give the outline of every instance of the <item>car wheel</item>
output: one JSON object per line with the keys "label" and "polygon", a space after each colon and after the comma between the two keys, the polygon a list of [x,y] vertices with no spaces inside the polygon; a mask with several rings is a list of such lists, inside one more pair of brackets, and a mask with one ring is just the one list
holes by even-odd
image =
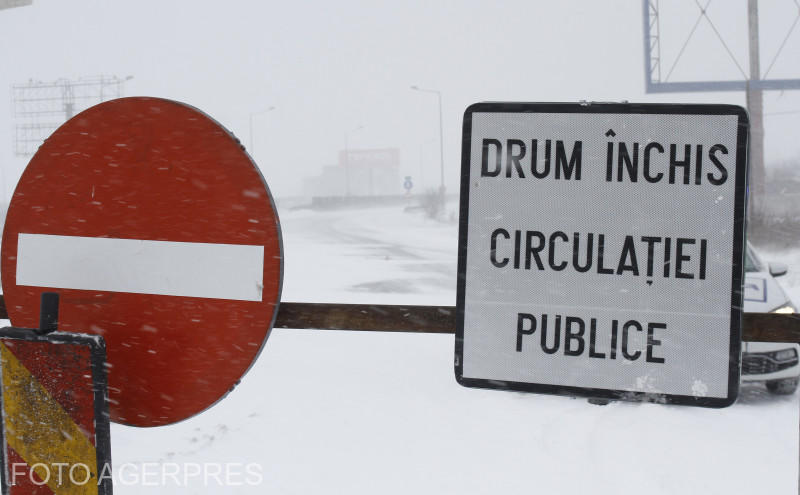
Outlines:
{"label": "car wheel", "polygon": [[788,395],[794,393],[798,386],[798,378],[790,378],[788,379],[768,381],[767,380],[766,384],[768,391],[774,394],[784,395]]}

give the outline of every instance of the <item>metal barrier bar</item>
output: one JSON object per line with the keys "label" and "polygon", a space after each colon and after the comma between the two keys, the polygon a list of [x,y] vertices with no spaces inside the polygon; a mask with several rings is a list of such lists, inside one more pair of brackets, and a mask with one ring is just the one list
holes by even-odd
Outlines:
{"label": "metal barrier bar", "polygon": [[304,328],[328,330],[343,330],[399,332],[436,333],[454,334],[456,326],[456,308],[452,306],[421,306],[348,304],[301,303],[281,302],[275,324],[276,328]]}
{"label": "metal barrier bar", "polygon": [[[456,321],[456,308],[452,306],[412,306],[390,305],[347,304],[296,303],[281,303],[275,324],[279,328],[306,328],[326,330],[331,329],[366,331],[435,333],[455,333]],[[743,340],[763,342],[793,342],[800,343],[800,315],[793,315],[766,313],[743,313]]]}
{"label": "metal barrier bar", "polygon": [[[456,326],[456,308],[451,306],[345,304],[284,302],[280,304],[274,327],[279,328],[395,332],[454,334]],[[800,343],[800,314],[743,313],[743,340],[761,342],[791,342]],[[0,319],[8,319],[4,298],[0,294]]]}

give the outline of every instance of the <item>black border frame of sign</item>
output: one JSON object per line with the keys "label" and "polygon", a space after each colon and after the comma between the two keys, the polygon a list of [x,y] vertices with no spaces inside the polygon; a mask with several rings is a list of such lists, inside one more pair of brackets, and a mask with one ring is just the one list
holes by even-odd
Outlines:
{"label": "black border frame of sign", "polygon": [[[719,408],[729,406],[735,402],[738,395],[740,375],[743,291],[742,287],[745,245],[745,231],[747,196],[749,118],[747,113],[741,106],[721,104],[593,103],[546,103],[484,102],[471,105],[465,110],[463,124],[459,219],[457,301],[457,317],[455,347],[455,373],[458,384],[469,387],[509,390],[578,397],[647,402]],[[732,276],[730,346],[728,384],[728,396],[723,398],[627,391],[474,378],[463,377],[463,357],[468,221],[469,208],[470,160],[472,129],[472,117],[473,113],[600,113],[695,115],[734,115],[738,117],[733,232],[733,259]]]}
{"label": "black border frame of sign", "polygon": [[[53,344],[83,345],[90,347],[90,367],[92,371],[92,382],[94,397],[95,446],[98,477],[103,477],[98,486],[98,495],[113,495],[113,484],[111,467],[110,424],[108,405],[108,386],[106,364],[106,345],[102,336],[62,332],[53,332],[45,334],[39,334],[32,329],[13,327],[0,328],[0,339],[9,339],[39,342],[47,342]],[[8,495],[10,490],[8,483],[8,460],[6,454],[5,425],[4,420],[0,428],[0,458],[2,462],[0,469],[0,486],[2,495]],[[0,407],[2,407],[2,389],[0,385]],[[0,411],[4,415],[4,407]]]}

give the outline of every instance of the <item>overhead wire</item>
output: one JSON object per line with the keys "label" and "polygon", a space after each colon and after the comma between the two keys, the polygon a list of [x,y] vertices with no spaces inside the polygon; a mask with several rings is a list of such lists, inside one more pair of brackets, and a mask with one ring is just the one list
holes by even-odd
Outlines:
{"label": "overhead wire", "polygon": [[[703,17],[703,13],[701,12],[696,21],[688,36],[680,50],[675,60],[670,68],[664,81],[668,81],[670,76],[684,52],[689,43],[693,36]],[[712,0],[708,0],[705,7],[700,9],[703,11],[709,6]]]}
{"label": "overhead wire", "polygon": [[787,42],[792,33],[798,24],[800,20],[800,3],[796,0],[792,0],[797,7],[797,14],[793,23],[776,53],[767,69],[762,78],[765,79],[775,63],[777,59]]}
{"label": "overhead wire", "polygon": [[694,1],[701,10],[701,16],[705,17],[712,29],[730,57],[741,73],[746,80],[748,77],[736,59],[732,52],[723,38],[710,18],[707,14],[706,9],[701,6],[698,0]]}

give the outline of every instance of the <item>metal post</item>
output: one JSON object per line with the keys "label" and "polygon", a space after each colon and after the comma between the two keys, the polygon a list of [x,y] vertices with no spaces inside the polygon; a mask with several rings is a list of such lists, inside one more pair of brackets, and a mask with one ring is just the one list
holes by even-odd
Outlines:
{"label": "metal post", "polygon": [[353,133],[360,130],[364,128],[364,125],[360,125],[348,132],[345,132],[345,144],[344,157],[345,179],[345,196],[348,197],[350,196],[350,181],[349,158],[349,134]]}
{"label": "metal post", "polygon": [[439,121],[439,131],[440,153],[440,187],[439,191],[442,202],[444,202],[445,187],[444,184],[444,170],[443,147],[443,128],[442,105],[442,100],[441,91],[432,89],[427,89],[421,88],[412,84],[411,89],[418,91],[431,93],[435,93],[438,99]]}
{"label": "metal post", "polygon": [[643,24],[643,45],[645,86],[645,93],[651,93],[651,81],[652,77],[651,68],[651,40],[650,11],[650,0],[642,0]]}
{"label": "metal post", "polygon": [[345,132],[345,140],[344,157],[345,179],[345,197],[350,197],[350,193],[349,163],[348,137],[348,133]]}
{"label": "metal post", "polygon": [[758,11],[758,0],[748,0],[748,13],[750,78],[747,85],[746,98],[747,106],[750,118],[750,145],[749,153],[750,175],[750,185],[749,218],[758,220],[764,214],[765,194],[764,134],[763,121],[763,91],[759,88],[753,88],[753,82],[760,80],[759,36]]}
{"label": "metal post", "polygon": [[44,334],[52,332],[57,330],[59,313],[59,297],[58,293],[52,292],[42,292],[40,299],[40,314],[39,329],[37,329],[37,333]]}
{"label": "metal post", "polygon": [[70,80],[65,80],[62,95],[64,107],[65,116],[65,120],[70,120],[74,115],[74,94],[72,85]]}
{"label": "metal post", "polygon": [[418,181],[420,191],[422,191],[424,174],[424,142],[423,145],[420,145],[419,156],[420,171],[420,175]]}
{"label": "metal post", "polygon": [[442,99],[440,90],[436,92],[438,99],[439,116],[440,152],[440,192],[442,199],[443,204],[444,202],[445,191],[444,178],[444,170],[443,147],[443,133],[442,110]]}

